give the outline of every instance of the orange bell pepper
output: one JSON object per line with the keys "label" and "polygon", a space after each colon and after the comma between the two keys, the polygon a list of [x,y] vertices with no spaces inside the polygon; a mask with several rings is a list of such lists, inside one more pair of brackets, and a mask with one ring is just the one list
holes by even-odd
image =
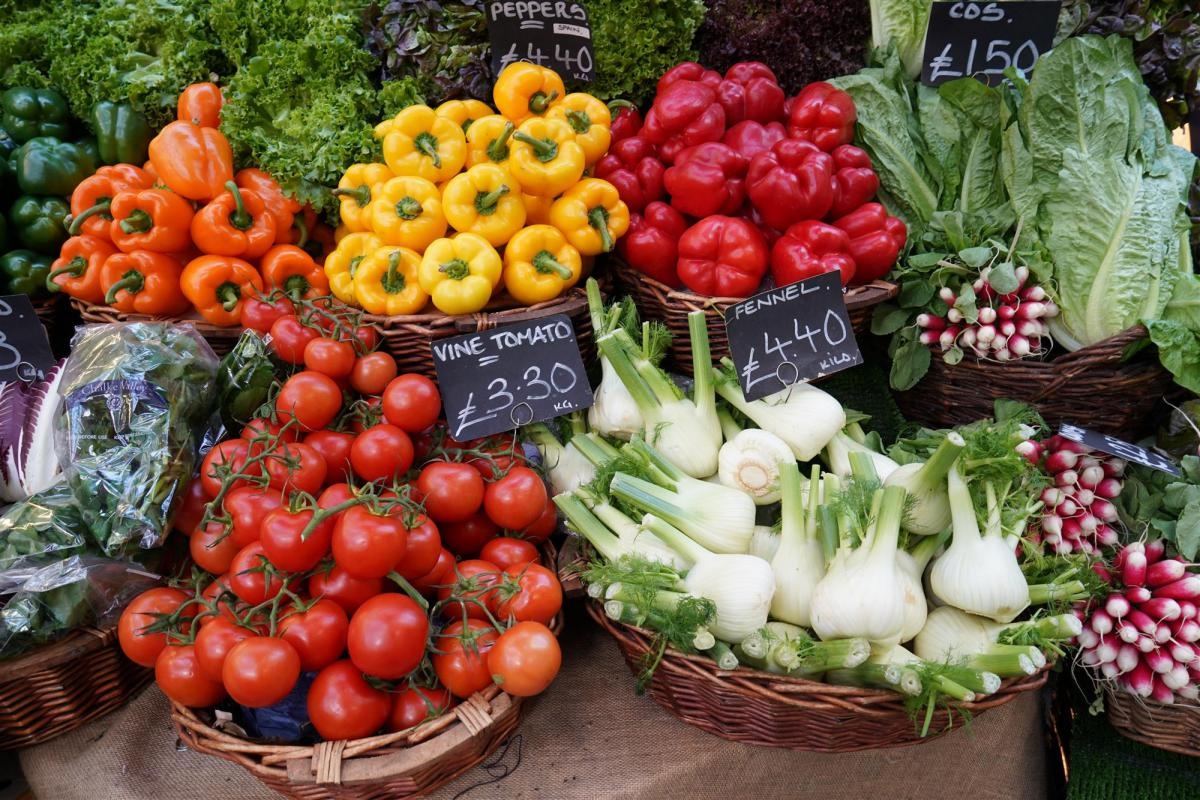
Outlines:
{"label": "orange bell pepper", "polygon": [[246,168],[237,172],[234,180],[238,187],[254,191],[264,200],[268,212],[275,216],[276,226],[275,244],[293,243],[294,235],[293,224],[295,216],[302,210],[300,202],[285,195],[279,185],[268,173],[256,168]]}
{"label": "orange bell pepper", "polygon": [[282,291],[295,301],[304,298],[329,295],[328,280],[321,265],[317,263],[309,253],[297,246],[286,244],[273,246],[262,258],[260,265],[261,272],[268,292],[278,289]]}
{"label": "orange bell pepper", "polygon": [[207,128],[218,128],[220,123],[220,111],[224,102],[220,88],[212,82],[201,82],[189,85],[179,95],[177,107],[177,120]]}
{"label": "orange bell pepper", "polygon": [[59,258],[54,261],[47,279],[47,288],[52,292],[62,291],[75,298],[93,305],[103,305],[104,295],[100,281],[101,268],[107,259],[119,251],[105,238],[87,235],[69,238],[62,246]]}
{"label": "orange bell pepper", "polygon": [[167,189],[145,189],[137,192],[119,192],[111,201],[110,212],[113,218],[109,228],[110,238],[117,248],[125,252],[137,250],[151,250],[157,252],[179,252],[191,245],[190,227],[193,217],[192,206],[186,199]]}
{"label": "orange bell pepper", "polygon": [[236,257],[213,255],[203,255],[189,262],[180,276],[180,287],[185,296],[204,320],[218,326],[235,326],[240,324],[244,300],[261,296],[262,290],[262,280],[256,269],[248,262]]}
{"label": "orange bell pepper", "polygon": [[267,209],[266,203],[257,192],[240,188],[231,180],[226,183],[227,192],[216,197],[196,213],[191,222],[191,237],[198,249],[203,253],[252,259],[261,256],[274,245],[276,238],[276,219]]}
{"label": "orange bell pepper", "polygon": [[206,202],[222,194],[226,182],[233,181],[232,150],[226,137],[216,128],[200,127],[189,122],[177,121],[168,124],[149,144],[150,161],[161,181],[174,191],[188,199]]}
{"label": "orange bell pepper", "polygon": [[120,164],[112,166],[101,167],[96,173],[82,181],[71,195],[71,219],[67,230],[73,237],[81,233],[106,239],[110,236],[109,230],[112,217],[110,212],[111,200],[118,192],[148,189],[153,185],[153,178],[143,170],[131,164]]}
{"label": "orange bell pepper", "polygon": [[183,265],[177,255],[147,251],[138,251],[131,253],[117,253],[106,260],[100,271],[100,284],[105,293],[104,302],[122,312],[144,314],[154,316],[175,316],[185,313],[191,306],[180,287]]}

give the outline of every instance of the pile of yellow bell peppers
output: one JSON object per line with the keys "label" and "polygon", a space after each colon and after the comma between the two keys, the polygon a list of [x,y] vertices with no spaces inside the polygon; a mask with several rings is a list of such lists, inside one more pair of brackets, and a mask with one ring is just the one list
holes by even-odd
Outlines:
{"label": "pile of yellow bell peppers", "polygon": [[611,140],[609,107],[586,93],[566,93],[561,77],[548,68],[515,62],[499,74],[492,96],[499,113],[478,100],[451,100],[436,108],[414,105],[376,126],[385,162],[350,166],[339,183],[341,238],[324,267],[335,296],[372,314],[392,316],[421,313],[429,302],[444,314],[455,315],[479,312],[502,290],[524,305],[551,300],[578,283],[592,257],[609,251],[629,227],[629,211],[612,184],[585,175],[607,151]]}

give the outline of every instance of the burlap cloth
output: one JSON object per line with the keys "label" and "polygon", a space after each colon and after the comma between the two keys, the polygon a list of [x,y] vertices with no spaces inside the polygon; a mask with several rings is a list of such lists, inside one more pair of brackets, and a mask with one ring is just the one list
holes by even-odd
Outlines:
{"label": "burlap cloth", "polygon": [[[970,728],[915,747],[835,755],[798,753],[746,746],[721,740],[677,721],[647,697],[635,697],[632,678],[612,641],[574,610],[563,638],[565,662],[562,674],[548,692],[532,704],[519,732],[486,763],[430,796],[435,800],[730,800],[753,797],[757,800],[919,799],[1041,800],[1047,795],[1041,705],[1036,692],[975,718]],[[37,800],[269,800],[277,797],[235,764],[177,748],[164,697],[151,687],[129,707],[42,746],[21,752],[21,764]]]}

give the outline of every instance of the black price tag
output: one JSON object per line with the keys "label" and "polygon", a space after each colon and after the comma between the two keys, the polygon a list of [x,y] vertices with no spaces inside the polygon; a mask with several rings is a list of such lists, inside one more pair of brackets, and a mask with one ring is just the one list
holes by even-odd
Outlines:
{"label": "black price tag", "polygon": [[1097,433],[1074,425],[1062,424],[1058,434],[1066,439],[1123,459],[1176,476],[1182,476],[1182,471],[1170,460],[1140,446],[1126,442],[1106,434]]}
{"label": "black price tag", "polygon": [[36,314],[30,298],[26,295],[0,296],[0,382],[20,381],[31,382],[45,377],[45,371],[53,367],[56,362],[44,328]]}
{"label": "black price tag", "polygon": [[933,86],[962,77],[974,77],[990,85],[998,85],[1006,68],[1015,67],[1028,75],[1040,56],[1051,48],[1056,30],[1061,3],[1055,0],[1022,0],[1001,2],[933,2],[927,31],[921,79],[927,85]]}
{"label": "black price tag", "polygon": [[566,80],[590,82],[594,79],[595,61],[590,28],[585,8],[579,2],[538,2],[534,0],[511,2],[495,0],[487,4],[487,22],[492,54],[492,69],[497,74],[510,63],[525,61],[553,69]]}
{"label": "black price tag", "polygon": [[591,406],[593,397],[570,318],[564,314],[552,316],[434,342],[431,346],[447,418],[453,437],[459,441],[513,430],[519,426],[560,416]]}
{"label": "black price tag", "polygon": [[844,302],[840,272],[830,272],[793,284],[756,295],[730,307],[726,313],[726,325],[730,348],[744,394],[751,400],[770,395],[796,383],[826,376],[863,363]]}

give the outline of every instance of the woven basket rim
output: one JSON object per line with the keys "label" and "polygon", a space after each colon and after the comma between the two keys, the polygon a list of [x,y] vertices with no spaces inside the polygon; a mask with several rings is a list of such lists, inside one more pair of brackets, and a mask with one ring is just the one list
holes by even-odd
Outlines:
{"label": "woven basket rim", "polygon": [[110,645],[116,634],[117,627],[114,623],[102,628],[86,626],[72,630],[57,640],[38,646],[12,659],[0,660],[0,687],[41,671],[60,666],[71,661],[89,656]]}
{"label": "woven basket rim", "polygon": [[[1103,340],[1074,351],[1062,352],[1050,359],[1020,359],[1004,362],[981,359],[971,353],[964,353],[962,360],[951,368],[960,368],[985,369],[994,373],[997,369],[1012,371],[1023,369],[1034,371],[1057,371],[1078,361],[1090,361],[1098,359],[1113,360],[1119,357],[1128,346],[1149,336],[1148,330],[1142,324],[1137,324]],[[940,351],[932,346],[927,347],[936,359],[940,360]]]}
{"label": "woven basket rim", "polygon": [[[1200,758],[1200,703],[1194,702],[1174,704],[1162,704],[1147,698],[1141,698],[1113,685],[1111,681],[1101,681],[1110,725],[1122,735],[1130,739],[1152,747],[1186,756]],[[1181,744],[1168,737],[1171,733],[1183,735],[1190,741],[1198,743],[1195,747]]]}
{"label": "woven basket rim", "polygon": [[163,322],[192,325],[204,336],[223,336],[233,338],[240,336],[244,328],[240,326],[219,326],[208,322],[197,316],[183,316],[177,317],[159,316],[120,311],[111,306],[91,304],[72,297],[70,301],[85,322],[98,323],[129,322]]}
{"label": "woven basket rim", "polygon": [[[494,299],[481,311],[462,315],[449,315],[437,311],[417,314],[388,316],[362,312],[363,322],[394,327],[403,325],[422,326],[432,328],[452,327],[466,331],[492,327],[496,324],[503,324],[510,318],[527,314],[548,315],[551,309],[573,306],[581,296],[586,299],[582,286],[575,286],[557,297],[550,300],[528,305],[520,304],[506,294]],[[473,322],[479,327],[470,327]],[[489,322],[497,318],[500,322]]]}

